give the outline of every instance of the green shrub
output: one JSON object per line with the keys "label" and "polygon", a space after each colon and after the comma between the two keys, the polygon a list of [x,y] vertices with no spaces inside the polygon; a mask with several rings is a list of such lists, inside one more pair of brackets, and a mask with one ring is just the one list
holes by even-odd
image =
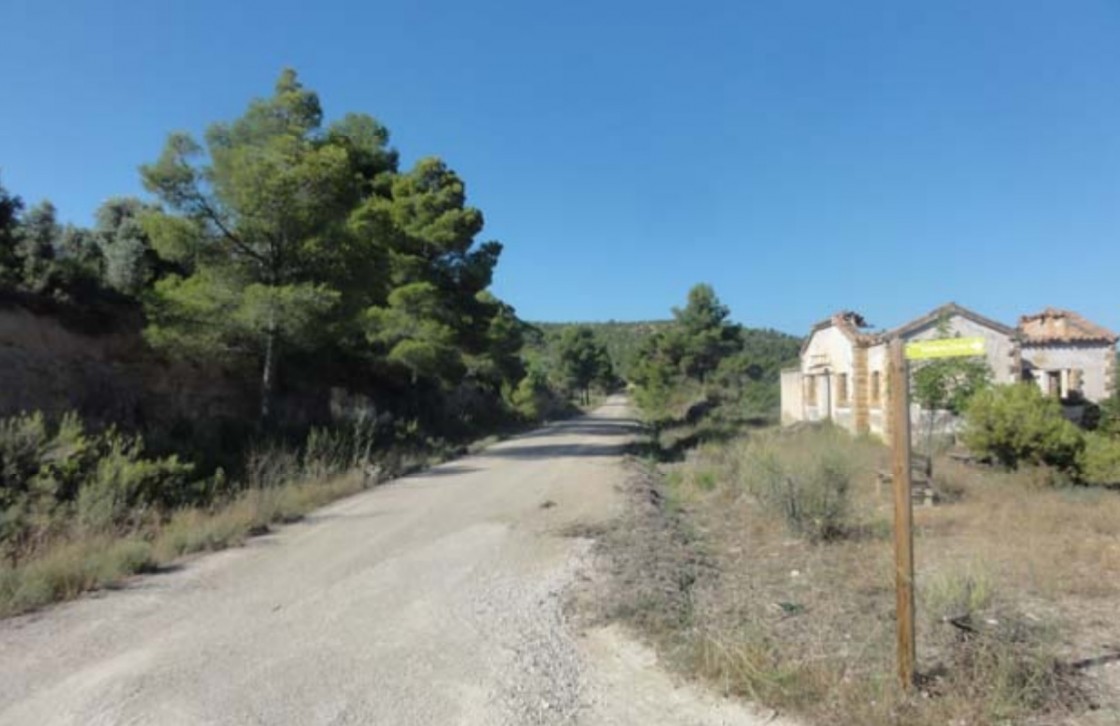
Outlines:
{"label": "green shrub", "polygon": [[1018,385],[1000,386],[980,391],[971,400],[966,409],[966,424],[963,441],[974,454],[990,457],[1005,466],[1016,467],[1022,463],[1043,464],[1069,471],[1075,469],[1078,457],[1085,443],[1082,432],[1063,416],[1060,404],[1056,399],[1044,396],[1036,385],[1026,383]]}
{"label": "green shrub", "polygon": [[1109,398],[1099,404],[1097,413],[1096,430],[1102,434],[1116,438],[1120,438],[1120,393],[1116,393]]}
{"label": "green shrub", "polygon": [[962,357],[933,360],[916,365],[913,372],[912,398],[926,411],[947,410],[958,415],[977,393],[990,387],[991,372],[985,360],[981,358]]}
{"label": "green shrub", "polygon": [[0,554],[13,564],[33,554],[54,539],[73,534],[72,521],[88,532],[102,532],[132,524],[147,511],[167,511],[198,498],[187,479],[193,468],[175,457],[145,459],[142,439],[125,436],[111,429],[101,434],[89,434],[76,414],[68,413],[52,428],[40,412],[0,420]]}
{"label": "green shrub", "polygon": [[43,463],[44,456],[49,446],[50,439],[44,417],[39,411],[31,414],[25,413],[0,421],[0,496],[9,495],[26,489],[27,484],[38,472]]}
{"label": "green shrub", "polygon": [[142,439],[123,436],[111,432],[108,436],[108,449],[98,461],[93,474],[79,490],[77,502],[77,517],[81,526],[90,531],[103,531],[128,525],[150,508],[167,510],[184,503],[187,479],[193,468],[190,464],[180,462],[176,456],[158,459],[144,459]]}
{"label": "green shrub", "polygon": [[1107,485],[1120,483],[1120,439],[1114,438],[1098,433],[1087,433],[1085,437],[1085,446],[1078,456],[1077,462],[1081,477],[1086,483]]}
{"label": "green shrub", "polygon": [[783,517],[790,530],[813,541],[825,541],[843,537],[851,528],[851,486],[861,467],[859,454],[851,437],[836,429],[828,428],[820,431],[794,436],[758,436],[746,447],[738,469],[742,483],[765,506]]}
{"label": "green shrub", "polygon": [[0,421],[0,554],[13,563],[43,540],[63,528],[68,502],[72,500],[97,453],[85,434],[80,420],[74,413],[64,416],[56,432],[51,433],[41,412],[19,415]]}
{"label": "green shrub", "polygon": [[532,422],[545,421],[565,415],[573,409],[569,401],[550,385],[546,374],[538,368],[531,368],[510,395],[510,404],[516,413],[523,421]]}
{"label": "green shrub", "polygon": [[544,392],[546,385],[543,381],[539,381],[531,373],[524,377],[510,396],[510,401],[516,412],[524,419],[530,421],[540,420],[542,416]]}

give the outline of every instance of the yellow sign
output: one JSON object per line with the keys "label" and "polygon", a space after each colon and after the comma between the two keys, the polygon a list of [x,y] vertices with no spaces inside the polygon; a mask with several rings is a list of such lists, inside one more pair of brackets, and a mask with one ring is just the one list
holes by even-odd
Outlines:
{"label": "yellow sign", "polygon": [[985,355],[985,340],[981,337],[962,337],[945,339],[918,341],[905,344],[905,355],[907,359],[915,360]]}

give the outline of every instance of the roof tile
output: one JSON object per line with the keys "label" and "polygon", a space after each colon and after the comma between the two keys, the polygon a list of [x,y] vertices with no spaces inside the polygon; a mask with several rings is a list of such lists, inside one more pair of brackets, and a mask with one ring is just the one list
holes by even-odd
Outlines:
{"label": "roof tile", "polygon": [[1090,342],[1096,341],[1114,344],[1119,340],[1117,334],[1103,327],[1089,321],[1080,315],[1072,311],[1049,307],[1039,313],[1021,316],[1018,327],[1027,343],[1037,343]]}

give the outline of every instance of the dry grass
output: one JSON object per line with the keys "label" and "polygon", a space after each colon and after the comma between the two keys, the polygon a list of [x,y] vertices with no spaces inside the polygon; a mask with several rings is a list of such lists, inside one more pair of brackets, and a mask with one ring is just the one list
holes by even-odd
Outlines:
{"label": "dry grass", "polygon": [[963,497],[956,505],[917,510],[916,521],[924,535],[938,539],[940,552],[933,565],[957,566],[962,558],[983,560],[1024,595],[1053,599],[1062,597],[1115,598],[1120,595],[1120,494],[1101,488],[1056,488],[1044,486],[1045,472],[1027,471],[1007,473],[975,469],[950,461],[939,462],[940,476],[955,483]]}
{"label": "dry grass", "polygon": [[352,472],[319,481],[299,481],[268,488],[247,490],[225,505],[209,510],[191,508],[178,511],[164,524],[138,535],[122,538],[107,536],[78,537],[53,545],[41,556],[15,567],[0,568],[0,617],[26,612],[54,602],[71,599],[85,592],[115,585],[131,575],[160,568],[181,556],[193,552],[218,550],[241,544],[250,536],[266,532],[271,524],[296,521],[305,514],[331,501],[360,491],[365,486],[361,473]]}
{"label": "dry grass", "polygon": [[[707,679],[722,690],[802,715],[811,722],[849,724],[1113,723],[1120,718],[1120,695],[1104,669],[1074,673],[1069,663],[1105,654],[1120,644],[1120,625],[1114,618],[1120,602],[1120,494],[1109,490],[1047,488],[1048,473],[1035,471],[1007,473],[970,468],[948,460],[936,462],[938,483],[955,489],[956,501],[915,511],[921,688],[914,694],[904,694],[894,681],[894,603],[889,491],[880,490],[871,475],[886,451],[870,441],[845,438],[857,477],[852,478],[843,537],[817,544],[799,533],[757,495],[750,467],[757,463],[758,438],[694,450],[685,462],[667,467],[659,496],[673,505],[652,511],[670,512],[671,529],[689,533],[688,550],[670,558],[682,566],[698,551],[710,567],[687,588],[688,615],[657,619],[658,607],[678,611],[681,598],[652,598],[639,588],[641,557],[612,558],[627,574],[614,597],[625,600],[627,592],[643,592],[642,617],[628,619],[657,643],[665,657],[684,671]],[[780,434],[777,446],[791,452],[836,445],[830,434],[803,432],[794,439]],[[609,552],[636,542],[647,549],[655,545],[631,534],[603,540]],[[636,522],[626,521],[619,528],[634,530]]]}
{"label": "dry grass", "polygon": [[106,537],[98,537],[64,543],[52,548],[45,555],[18,567],[0,569],[0,617],[35,609],[52,602],[70,599],[84,592],[113,584],[130,575],[152,569],[156,566],[151,543],[137,539],[113,539]]}
{"label": "dry grass", "polygon": [[0,618],[22,613],[93,590],[114,586],[133,574],[160,568],[183,555],[240,545],[249,537],[267,532],[271,525],[296,521],[309,512],[332,501],[395,477],[403,476],[469,452],[478,451],[500,439],[493,435],[462,448],[431,441],[422,446],[394,446],[374,451],[371,430],[356,426],[352,431],[312,430],[301,456],[281,447],[269,446],[248,452],[244,479],[240,492],[208,507],[190,507],[167,513],[150,509],[128,526],[112,533],[92,533],[65,521],[59,522],[59,532],[18,565],[0,564]]}

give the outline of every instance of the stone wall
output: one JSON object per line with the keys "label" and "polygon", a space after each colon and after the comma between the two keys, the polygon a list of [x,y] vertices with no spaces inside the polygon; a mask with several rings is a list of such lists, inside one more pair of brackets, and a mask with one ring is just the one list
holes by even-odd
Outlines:
{"label": "stone wall", "polygon": [[1053,344],[1047,345],[1029,344],[1022,347],[1022,358],[1027,364],[1032,377],[1042,385],[1045,372],[1051,370],[1064,371],[1079,371],[1081,393],[1090,401],[1098,402],[1111,395],[1111,377],[1110,366],[1115,366],[1115,350],[1113,346],[1102,344]]}
{"label": "stone wall", "polygon": [[[955,313],[946,320],[949,336],[972,337],[984,338],[986,361],[993,377],[993,383],[1002,384],[1019,382],[1021,374],[1018,367],[1014,365],[1020,355],[1017,341],[1013,337],[964,317]],[[932,340],[944,337],[938,327],[937,321],[933,321],[923,327],[909,333],[905,337],[906,342]]]}
{"label": "stone wall", "polygon": [[847,375],[849,395],[854,377],[854,357],[852,343],[837,327],[828,327],[813,334],[801,356],[800,366],[803,379],[814,378],[815,396],[804,395],[802,420],[813,421],[830,419],[847,426],[853,425],[853,414],[850,394],[847,402],[840,403],[836,398],[837,375]]}
{"label": "stone wall", "polygon": [[1106,396],[1112,396],[1116,394],[1118,389],[1116,367],[1117,369],[1117,357],[1114,349],[1111,349],[1105,363],[1105,371],[1104,376]]}
{"label": "stone wall", "polygon": [[803,404],[803,379],[800,369],[790,369],[781,371],[781,423],[787,425],[804,419]]}

